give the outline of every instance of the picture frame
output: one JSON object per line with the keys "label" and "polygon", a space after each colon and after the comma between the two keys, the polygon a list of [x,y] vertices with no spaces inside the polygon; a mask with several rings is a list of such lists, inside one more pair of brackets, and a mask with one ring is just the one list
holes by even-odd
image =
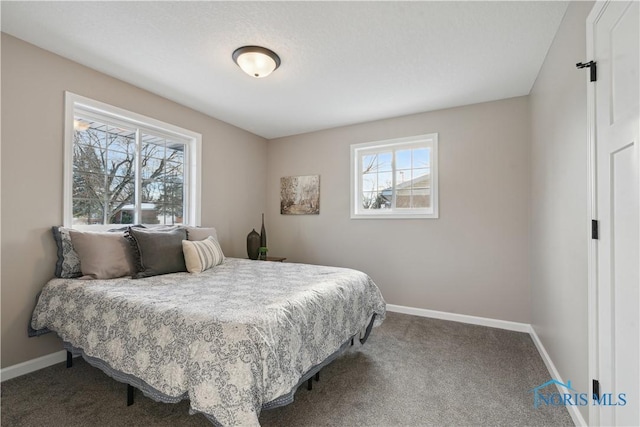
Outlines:
{"label": "picture frame", "polygon": [[318,215],[320,212],[320,175],[305,175],[301,176],[289,176],[281,178],[281,215]]}

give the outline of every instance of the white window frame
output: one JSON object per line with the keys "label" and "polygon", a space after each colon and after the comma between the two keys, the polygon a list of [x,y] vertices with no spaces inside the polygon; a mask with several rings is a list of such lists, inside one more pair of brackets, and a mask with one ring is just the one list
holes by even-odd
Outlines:
{"label": "white window frame", "polygon": [[[112,228],[117,225],[111,224],[81,226],[73,225],[73,155],[74,133],[74,116],[76,111],[99,118],[104,116],[112,123],[121,123],[125,126],[132,127],[149,132],[154,135],[161,135],[185,142],[186,147],[184,160],[187,171],[185,178],[185,198],[184,202],[185,214],[185,225],[199,226],[201,219],[201,169],[202,135],[198,133],[133,112],[69,92],[65,90],[64,155],[63,208],[63,226],[71,228],[81,228],[94,230]],[[136,197],[136,212],[141,212],[141,202],[140,197]]]}
{"label": "white window frame", "polygon": [[[435,219],[439,218],[438,201],[438,133],[433,133],[407,137],[356,144],[351,144],[351,192],[350,196],[351,214],[351,219],[410,219],[414,218],[427,219]],[[364,155],[381,151],[396,150],[414,147],[424,147],[430,149],[431,171],[431,207],[410,209],[406,208],[376,209],[363,209],[361,204],[362,182],[362,169],[361,160]],[[395,188],[395,181],[396,171],[394,158],[392,166],[393,187]]]}

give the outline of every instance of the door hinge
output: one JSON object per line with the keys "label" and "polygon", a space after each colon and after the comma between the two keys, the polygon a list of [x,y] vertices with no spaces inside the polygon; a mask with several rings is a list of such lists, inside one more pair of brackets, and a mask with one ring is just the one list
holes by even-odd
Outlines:
{"label": "door hinge", "polygon": [[597,66],[595,61],[590,61],[586,63],[581,62],[576,64],[576,67],[579,69],[586,68],[590,68],[590,82],[595,82],[597,79]]}
{"label": "door hinge", "polygon": [[598,221],[596,220],[592,220],[591,229],[592,239],[597,239],[599,238],[598,233]]}
{"label": "door hinge", "polygon": [[600,399],[600,385],[598,380],[594,379],[592,381],[592,390],[593,398],[599,401]]}

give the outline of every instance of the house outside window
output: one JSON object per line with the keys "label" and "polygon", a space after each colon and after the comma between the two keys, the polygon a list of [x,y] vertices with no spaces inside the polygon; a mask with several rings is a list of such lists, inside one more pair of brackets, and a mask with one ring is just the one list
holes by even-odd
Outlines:
{"label": "house outside window", "polygon": [[438,218],[438,179],[437,161],[438,135],[434,133],[423,135],[351,145],[351,219],[393,218]]}
{"label": "house outside window", "polygon": [[65,147],[65,189],[64,220],[65,226],[77,228],[112,228],[114,224],[179,224],[200,225],[200,171],[201,135],[182,128],[67,92],[66,98]]}

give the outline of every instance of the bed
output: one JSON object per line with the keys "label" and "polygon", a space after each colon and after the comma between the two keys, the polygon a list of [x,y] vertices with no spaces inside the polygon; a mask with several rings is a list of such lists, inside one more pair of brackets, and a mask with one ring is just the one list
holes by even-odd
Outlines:
{"label": "bed", "polygon": [[52,279],[43,288],[33,313],[30,329],[33,336],[51,330],[61,337],[68,351],[78,355],[116,379],[138,388],[147,396],[159,401],[172,402],[189,399],[191,413],[200,412],[215,425],[257,425],[261,410],[289,404],[299,386],[342,352],[354,338],[368,333],[372,327],[381,324],[385,316],[385,303],[378,288],[366,274],[352,269],[227,258],[223,263],[199,274],[175,273],[139,279],[123,278],[104,280]]}

